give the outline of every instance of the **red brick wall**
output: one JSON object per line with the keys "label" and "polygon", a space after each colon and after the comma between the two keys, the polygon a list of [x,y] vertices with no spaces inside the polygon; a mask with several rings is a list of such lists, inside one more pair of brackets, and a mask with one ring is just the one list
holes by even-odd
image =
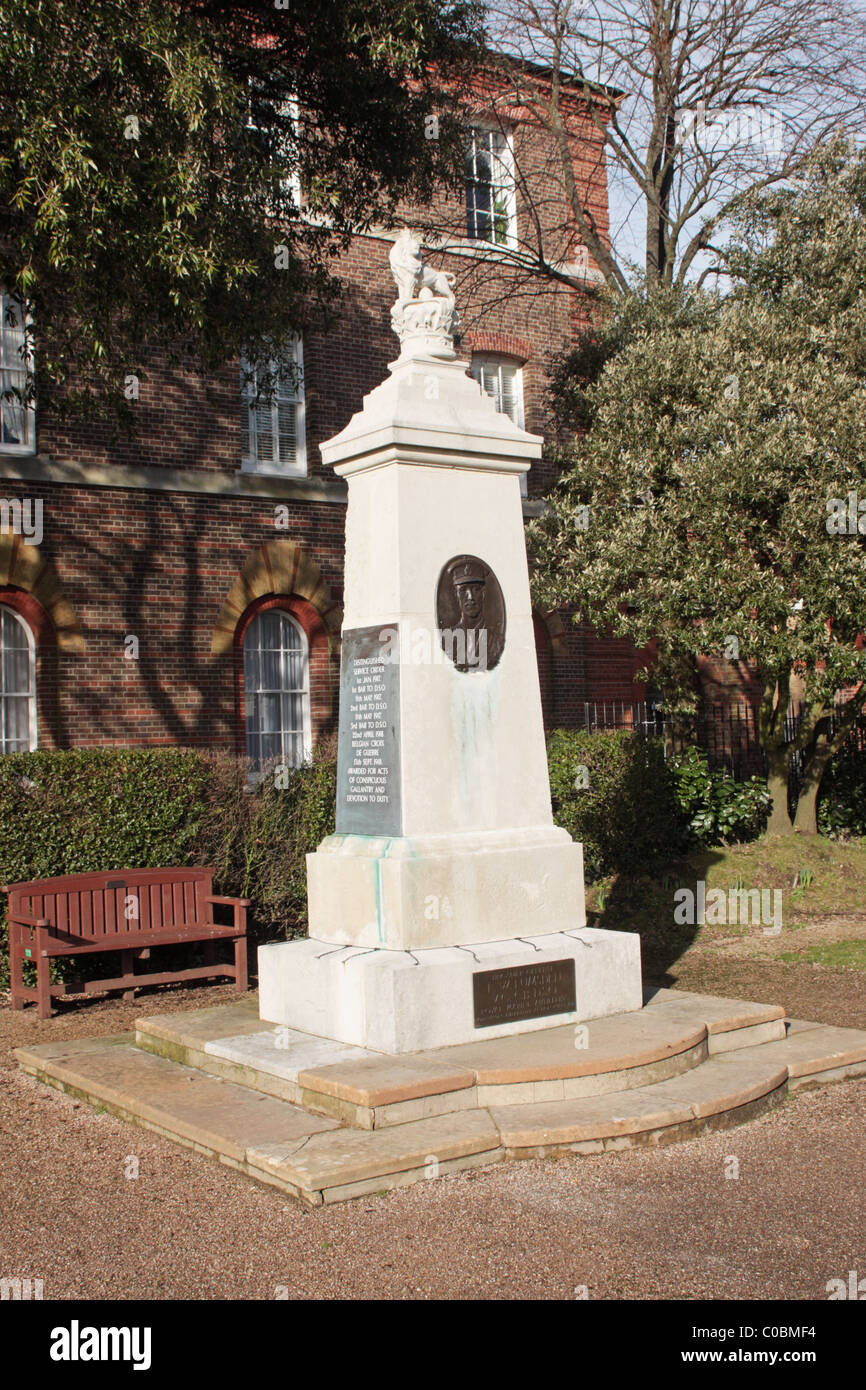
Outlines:
{"label": "red brick wall", "polygon": [[[40,747],[152,744],[199,745],[235,749],[241,718],[232,655],[212,656],[211,643],[220,609],[250,550],[288,534],[315,560],[337,596],[341,591],[345,511],[340,505],[290,502],[290,532],[274,532],[273,501],[43,484],[26,484],[3,481],[4,495],[37,496],[44,500],[44,538],[39,552],[54,565],[63,594],[75,609],[87,647],[83,655],[55,654],[47,643],[43,662],[56,661],[57,682],[45,684],[46,671],[39,671]],[[315,725],[321,733],[335,718],[338,677],[335,660],[323,657],[317,631],[312,692]],[[139,659],[126,658],[124,640],[131,635],[139,639]],[[310,606],[296,600],[299,615]]]}
{"label": "red brick wall", "polygon": [[[181,743],[235,749],[242,729],[242,698],[234,655],[212,656],[211,641],[220,609],[249,552],[278,537],[294,541],[316,562],[337,598],[341,594],[345,511],[338,502],[290,500],[288,529],[274,530],[275,499],[65,483],[21,482],[5,476],[0,453],[0,495],[44,499],[44,534],[40,553],[54,565],[64,598],[73,606],[87,645],[81,656],[56,651],[47,626],[39,650],[39,742],[44,747]],[[60,425],[43,415],[37,419],[38,453],[48,463],[124,468],[175,469],[234,478],[241,466],[239,372],[230,365],[205,382],[154,358],[140,384],[135,438],[115,438],[107,425]],[[399,353],[388,315],[396,294],[388,265],[389,239],[373,235],[355,238],[337,266],[346,288],[339,320],[331,329],[313,325],[303,339],[309,477],[334,482],[321,465],[319,444],[343,428]],[[513,274],[462,254],[433,257],[457,276],[463,352],[499,350],[522,364],[526,428],[542,435],[548,429],[545,370],[551,354],[570,344],[576,327],[588,318],[589,300],[564,286],[548,286],[541,292],[515,293]],[[570,723],[589,688],[612,689],[628,659],[615,651],[612,665],[587,654],[585,634],[571,629],[555,648],[542,641],[541,680],[546,716],[551,723]],[[311,624],[313,721],[317,734],[333,727],[338,686],[336,661],[300,596],[282,595]],[[592,191],[594,217],[606,229],[608,207],[597,133],[576,104],[574,119],[574,168]],[[544,185],[550,154],[539,131],[527,125],[516,133],[521,161]],[[530,471],[529,496],[544,493],[554,478],[547,459]],[[139,660],[124,657],[124,639],[131,634],[139,639]],[[527,231],[526,211],[518,208],[520,227]]]}

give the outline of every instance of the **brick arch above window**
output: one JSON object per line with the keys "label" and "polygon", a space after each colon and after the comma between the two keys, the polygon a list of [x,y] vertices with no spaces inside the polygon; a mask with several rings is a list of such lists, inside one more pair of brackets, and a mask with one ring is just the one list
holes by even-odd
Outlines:
{"label": "brick arch above window", "polygon": [[496,354],[509,357],[523,366],[532,356],[532,346],[528,340],[504,332],[473,330],[468,332],[462,337],[461,348],[467,348],[476,353]]}
{"label": "brick arch above window", "polygon": [[214,631],[211,649],[213,655],[224,655],[234,650],[238,624],[256,600],[269,596],[297,596],[307,601],[321,619],[331,639],[340,637],[341,610],[318,566],[302,548],[289,540],[275,540],[249,552],[241,572],[236,578],[220,611]]}
{"label": "brick arch above window", "polygon": [[[11,590],[31,596],[49,618],[58,650],[62,652],[79,654],[85,651],[86,644],[74,609],[64,597],[54,567],[40,555],[39,548],[26,542],[20,534],[8,530],[0,532],[0,589],[5,590],[8,585]],[[20,609],[25,619],[31,621],[38,643],[50,636],[45,631],[45,624],[32,623],[25,606]],[[9,606],[19,607],[12,601]]]}

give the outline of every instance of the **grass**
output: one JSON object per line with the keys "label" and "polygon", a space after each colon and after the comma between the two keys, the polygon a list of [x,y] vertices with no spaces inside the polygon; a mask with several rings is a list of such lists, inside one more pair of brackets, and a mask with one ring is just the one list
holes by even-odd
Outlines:
{"label": "grass", "polygon": [[[587,888],[587,910],[591,926],[640,932],[646,964],[667,964],[693,944],[746,935],[758,928],[740,923],[677,925],[673,919],[676,890],[689,887],[695,893],[697,882],[703,880],[709,893],[712,889],[781,890],[785,931],[795,931],[821,918],[862,913],[866,904],[866,840],[835,841],[818,836],[793,835],[761,839],[747,844],[699,850],[662,868],[657,873],[633,877],[612,876]],[[853,942],[810,948],[830,954],[844,968],[863,968]],[[797,960],[810,959],[806,951],[795,953]]]}
{"label": "grass", "polygon": [[866,940],[862,939],[824,943],[801,950],[782,953],[781,958],[784,962],[814,964],[834,969],[859,970],[866,970]]}

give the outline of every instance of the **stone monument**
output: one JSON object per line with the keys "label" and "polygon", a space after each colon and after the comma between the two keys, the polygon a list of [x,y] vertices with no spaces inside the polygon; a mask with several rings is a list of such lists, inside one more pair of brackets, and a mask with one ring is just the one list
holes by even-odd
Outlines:
{"label": "stone monument", "polygon": [[261,1019],[371,1050],[397,1054],[538,1029],[642,1008],[639,937],[585,928],[582,847],[553,824],[525,548],[520,476],[541,453],[542,440],[513,425],[472,378],[453,347],[457,320],[452,277],[424,265],[418,238],[404,229],[389,256],[399,293],[390,318],[402,348],[388,379],[365,398],[362,410],[322,448],[323,457],[348,484],[336,830],[308,859],[309,939],[263,946],[259,952]]}

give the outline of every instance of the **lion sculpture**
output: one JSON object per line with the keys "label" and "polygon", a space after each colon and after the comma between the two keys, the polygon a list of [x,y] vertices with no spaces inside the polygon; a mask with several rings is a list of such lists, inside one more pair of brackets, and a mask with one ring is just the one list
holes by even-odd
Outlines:
{"label": "lion sculpture", "polygon": [[398,290],[398,299],[395,309],[400,310],[411,301],[437,298],[445,301],[452,323],[456,321],[456,302],[452,287],[455,282],[455,275],[437,270],[424,263],[420,239],[409,228],[403,228],[396,240],[389,254],[390,265]]}

